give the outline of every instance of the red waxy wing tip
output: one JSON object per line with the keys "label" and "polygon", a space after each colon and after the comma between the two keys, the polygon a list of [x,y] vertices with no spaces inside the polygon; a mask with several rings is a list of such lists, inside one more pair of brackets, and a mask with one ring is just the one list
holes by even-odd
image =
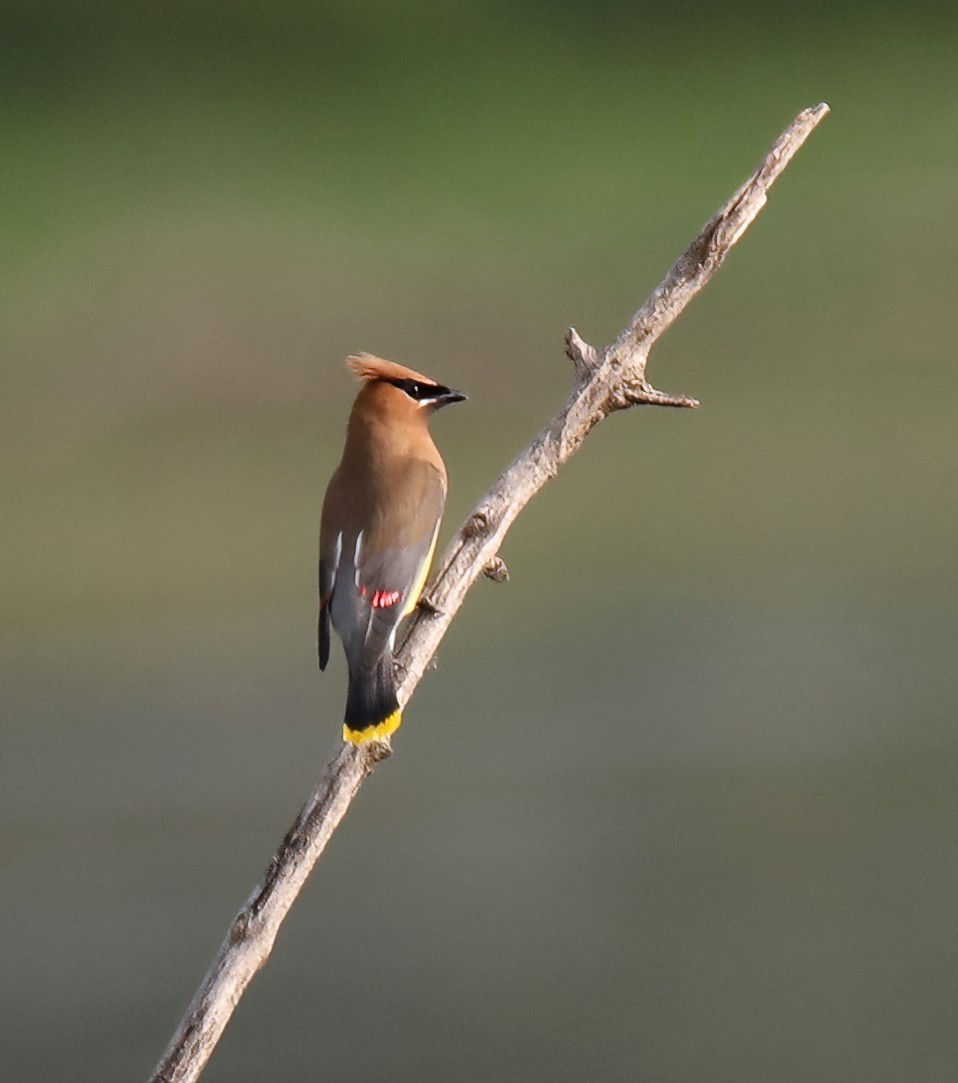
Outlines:
{"label": "red waxy wing tip", "polygon": [[377,590],[374,594],[371,602],[372,608],[389,608],[396,604],[400,599],[401,595],[401,591],[395,591]]}

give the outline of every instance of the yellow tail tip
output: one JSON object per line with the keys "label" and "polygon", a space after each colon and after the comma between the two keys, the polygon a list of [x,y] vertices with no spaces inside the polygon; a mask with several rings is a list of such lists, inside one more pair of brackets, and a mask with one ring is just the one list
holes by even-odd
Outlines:
{"label": "yellow tail tip", "polygon": [[398,729],[402,721],[402,710],[396,710],[385,719],[377,724],[358,730],[350,728],[347,722],[343,725],[343,741],[358,745],[372,741],[382,740],[388,737]]}

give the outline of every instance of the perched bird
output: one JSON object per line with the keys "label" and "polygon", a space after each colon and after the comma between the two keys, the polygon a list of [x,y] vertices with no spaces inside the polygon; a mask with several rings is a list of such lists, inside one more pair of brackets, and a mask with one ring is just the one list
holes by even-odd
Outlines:
{"label": "perched bird", "polygon": [[447,488],[447,471],[428,430],[429,418],[440,407],[467,399],[465,395],[401,365],[365,353],[348,358],[347,366],[364,382],[351,411],[342,459],[328,485],[323,505],[320,530],[318,652],[320,670],[328,665],[331,623],[343,642],[349,674],[343,738],[356,744],[390,735],[401,723],[393,670],[392,654],[398,624],[418,603],[433,556]]}

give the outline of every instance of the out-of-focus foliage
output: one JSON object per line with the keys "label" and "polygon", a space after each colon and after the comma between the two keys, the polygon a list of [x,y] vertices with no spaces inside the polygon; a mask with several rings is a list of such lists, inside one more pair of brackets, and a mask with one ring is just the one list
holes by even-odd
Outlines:
{"label": "out-of-focus foliage", "polygon": [[9,940],[0,987],[4,1058],[12,1078],[145,1078],[227,926],[337,738],[344,668],[318,676],[313,651],[315,533],[321,492],[336,459],[353,387],[341,361],[358,348],[397,357],[470,392],[470,404],[434,425],[452,474],[448,531],[565,397],[572,373],[560,344],[570,322],[597,344],[613,337],[684,246],[800,108],[826,99],[834,110],[782,179],[749,236],[652,356],[653,382],[703,399],[697,414],[642,410],[611,420],[517,523],[504,552],[512,583],[476,588],[409,712],[393,761],[366,787],[203,1079],[889,1080],[954,1079],[956,824],[956,377],[950,241],[958,228],[958,85],[954,15],[941,8],[596,3],[284,3],[0,3],[0,205],[0,432],[2,915]]}

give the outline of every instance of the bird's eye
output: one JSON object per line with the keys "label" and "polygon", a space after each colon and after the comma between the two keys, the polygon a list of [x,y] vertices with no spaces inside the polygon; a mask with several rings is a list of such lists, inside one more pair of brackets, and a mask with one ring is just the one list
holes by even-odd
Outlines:
{"label": "bird's eye", "polygon": [[409,379],[396,379],[388,381],[394,386],[401,390],[411,398],[417,401],[422,401],[430,398],[433,390],[431,385],[422,383]]}

